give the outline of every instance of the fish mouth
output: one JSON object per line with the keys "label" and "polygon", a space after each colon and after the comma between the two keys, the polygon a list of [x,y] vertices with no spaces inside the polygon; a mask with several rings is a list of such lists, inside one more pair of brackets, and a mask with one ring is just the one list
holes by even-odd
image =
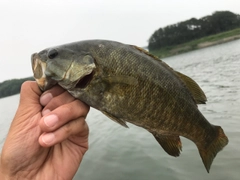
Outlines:
{"label": "fish mouth", "polygon": [[[47,66],[47,62],[41,60],[37,52],[31,56],[32,69],[34,77],[39,87],[42,91],[45,91],[51,88],[55,85],[58,84],[65,89],[69,90],[75,88],[79,89],[83,89],[87,87],[92,80],[95,73],[94,72],[95,64],[93,63],[87,66],[85,66],[83,73],[78,75],[75,75],[76,78],[74,81],[74,75],[72,78],[73,71],[77,70],[71,67],[74,67],[74,64],[71,64],[65,73],[63,77],[59,78],[60,77],[54,77],[50,74],[49,76],[49,71]],[[75,65],[75,67],[79,67],[76,64]],[[79,76],[78,79],[76,76]]]}
{"label": "fish mouth", "polygon": [[47,64],[46,63],[46,62],[41,61],[37,53],[36,53],[32,55],[31,59],[32,69],[34,76],[35,79],[39,87],[42,91],[45,91],[49,89],[54,86],[57,82],[51,79],[47,78],[44,72],[45,72]]}

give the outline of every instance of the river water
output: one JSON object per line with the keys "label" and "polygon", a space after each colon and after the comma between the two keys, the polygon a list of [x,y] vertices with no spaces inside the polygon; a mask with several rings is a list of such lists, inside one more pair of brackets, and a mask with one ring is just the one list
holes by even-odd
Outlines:
{"label": "river water", "polygon": [[[175,69],[191,77],[198,82],[206,94],[208,101],[206,105],[200,105],[199,109],[212,124],[221,125],[229,139],[229,143],[216,157],[213,163],[209,175],[206,171],[203,165],[196,146],[189,140],[182,138],[183,150],[181,155],[177,159],[166,154],[158,144],[150,133],[143,129],[130,124],[129,130],[113,122],[96,110],[92,109],[89,114],[87,120],[90,127],[90,149],[86,154],[80,167],[74,179],[87,180],[191,180],[240,180],[240,71],[240,40],[231,42],[163,59],[167,63]],[[0,99],[0,148],[2,147],[11,121],[13,117],[18,104],[19,95],[9,97]]]}

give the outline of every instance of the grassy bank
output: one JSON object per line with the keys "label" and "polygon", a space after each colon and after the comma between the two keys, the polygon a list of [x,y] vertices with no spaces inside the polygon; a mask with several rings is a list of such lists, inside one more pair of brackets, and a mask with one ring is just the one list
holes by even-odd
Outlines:
{"label": "grassy bank", "polygon": [[180,45],[168,47],[165,47],[158,50],[150,51],[150,53],[161,58],[167,57],[190,51],[207,47],[223,43],[238,39],[240,39],[240,28],[217,34],[194,40]]}

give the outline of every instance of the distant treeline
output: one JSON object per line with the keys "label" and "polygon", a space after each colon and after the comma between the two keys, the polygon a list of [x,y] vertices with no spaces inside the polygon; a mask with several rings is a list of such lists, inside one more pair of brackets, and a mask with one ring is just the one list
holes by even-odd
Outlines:
{"label": "distant treeline", "polygon": [[18,79],[14,79],[5,81],[1,83],[0,84],[0,98],[7,97],[5,96],[10,96],[16,94],[18,94],[20,91],[22,83],[28,80],[34,80],[34,78],[32,77],[27,77],[29,78]]}
{"label": "distant treeline", "polygon": [[150,51],[159,49],[163,47],[168,47],[181,44],[187,42],[200,38],[211,35],[223,32],[234,29],[240,27],[240,15],[232,13],[233,12],[227,11],[217,11],[211,15],[200,18],[201,19],[192,18],[188,20],[164,27],[165,28],[160,28],[153,33],[149,40],[148,48]]}

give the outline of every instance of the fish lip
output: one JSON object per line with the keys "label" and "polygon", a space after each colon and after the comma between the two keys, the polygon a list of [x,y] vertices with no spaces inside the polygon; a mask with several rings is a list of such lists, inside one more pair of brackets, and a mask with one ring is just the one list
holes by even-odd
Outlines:
{"label": "fish lip", "polygon": [[33,75],[39,87],[42,91],[45,91],[49,89],[54,86],[57,82],[53,80],[48,78],[45,74],[46,66],[47,66],[46,62],[41,61],[40,57],[39,57],[38,53],[33,53],[31,57],[31,61],[32,67]]}

